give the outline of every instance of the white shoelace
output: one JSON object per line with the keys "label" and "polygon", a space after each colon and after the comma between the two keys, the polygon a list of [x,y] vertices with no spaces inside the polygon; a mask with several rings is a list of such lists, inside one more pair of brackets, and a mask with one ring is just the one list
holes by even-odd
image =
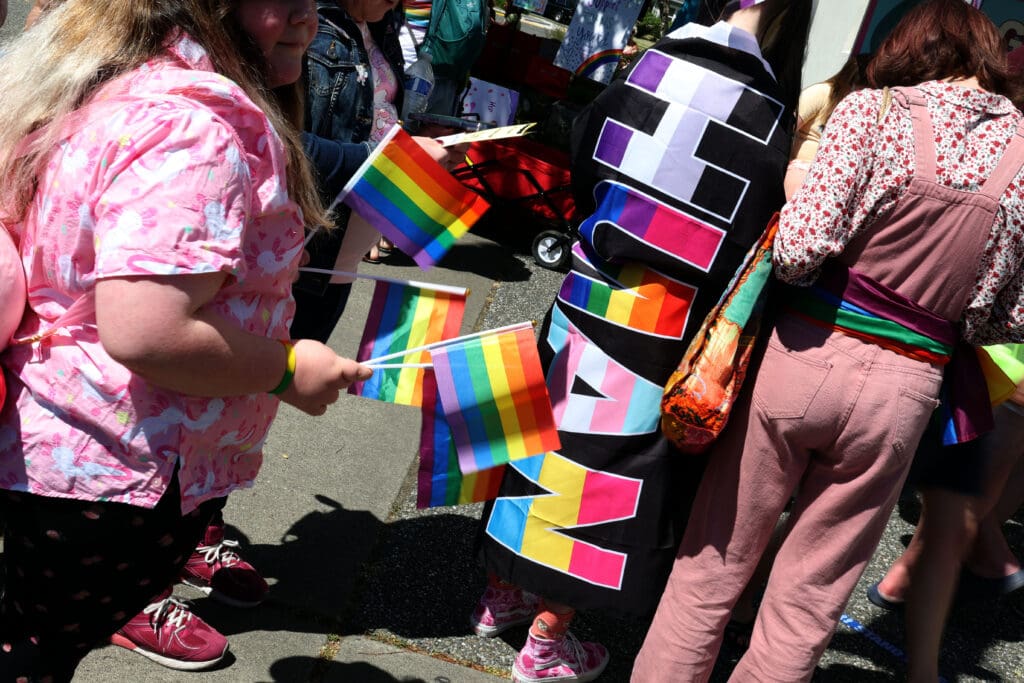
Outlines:
{"label": "white shoelace", "polygon": [[[564,638],[564,644],[562,650],[562,660],[567,665],[577,674],[581,672],[583,668],[586,653],[582,645],[578,639],[571,631],[566,631]],[[570,649],[573,656],[573,661],[568,660],[565,656],[566,652],[566,648]]]}
{"label": "white shoelace", "polygon": [[230,549],[239,547],[239,542],[232,540],[224,539],[215,546],[200,546],[195,550],[202,553],[207,564],[213,565],[219,560],[223,566],[231,566],[237,563],[241,559],[239,555]]}
{"label": "white shoelace", "polygon": [[179,632],[191,620],[193,615],[185,603],[171,596],[159,602],[148,605],[143,611],[150,616],[150,625],[156,633],[163,623],[169,623],[173,628],[175,633]]}

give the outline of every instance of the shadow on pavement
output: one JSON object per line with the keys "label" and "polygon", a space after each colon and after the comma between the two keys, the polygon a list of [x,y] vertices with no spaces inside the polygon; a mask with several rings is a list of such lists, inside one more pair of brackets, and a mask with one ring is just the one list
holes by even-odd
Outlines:
{"label": "shadow on pavement", "polygon": [[397,678],[385,671],[364,662],[350,663],[329,662],[308,657],[292,657],[276,661],[270,671],[273,683],[291,683],[295,681],[309,681],[313,683],[350,683],[354,682],[365,683],[451,683],[445,678],[441,677],[432,681],[413,676]]}

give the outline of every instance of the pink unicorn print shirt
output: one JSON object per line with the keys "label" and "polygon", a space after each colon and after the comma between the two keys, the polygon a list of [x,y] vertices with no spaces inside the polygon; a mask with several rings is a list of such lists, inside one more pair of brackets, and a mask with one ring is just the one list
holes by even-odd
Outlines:
{"label": "pink unicorn print shirt", "polygon": [[[294,306],[289,290],[302,248],[303,225],[300,209],[286,196],[284,147],[265,116],[236,84],[216,73],[203,48],[182,34],[162,56],[108,84],[97,94],[48,159],[24,221],[15,227],[29,284],[29,305],[17,336],[27,336],[47,327],[101,278],[228,272],[227,283],[210,304],[213,310],[253,334],[286,340]],[[215,398],[191,397],[157,387],[112,360],[101,347],[93,314],[82,325],[71,325],[44,341],[10,347],[1,358],[12,390],[0,419],[0,487],[57,497],[122,502],[151,508],[161,498],[178,466],[183,512],[252,483],[262,462],[261,449],[279,402],[269,394]]]}

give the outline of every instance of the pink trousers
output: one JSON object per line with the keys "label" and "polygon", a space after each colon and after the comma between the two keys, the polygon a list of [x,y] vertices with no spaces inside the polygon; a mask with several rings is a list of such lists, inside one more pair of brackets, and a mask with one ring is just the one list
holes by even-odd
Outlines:
{"label": "pink trousers", "polygon": [[670,579],[634,667],[632,681],[639,683],[706,681],[711,673],[731,610],[753,573],[790,496],[797,492],[784,540],[776,558],[757,617],[750,647],[735,669],[731,680],[779,683],[809,680],[847,601],[882,534],[927,421],[937,405],[942,376],[938,368],[848,336],[827,331],[788,315],[778,321],[761,364],[736,407],[730,424],[711,454]]}

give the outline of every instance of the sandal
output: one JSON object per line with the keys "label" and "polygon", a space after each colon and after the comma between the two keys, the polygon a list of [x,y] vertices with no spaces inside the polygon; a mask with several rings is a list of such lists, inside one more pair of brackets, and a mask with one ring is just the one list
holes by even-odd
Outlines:
{"label": "sandal", "polygon": [[751,641],[754,622],[752,621],[748,623],[730,619],[725,628],[723,640],[734,650],[742,652],[747,650]]}
{"label": "sandal", "polygon": [[380,260],[391,255],[394,249],[394,245],[385,238],[381,237],[376,245]]}
{"label": "sandal", "polygon": [[362,258],[362,262],[370,264],[381,264],[383,261],[383,254],[381,254],[378,246],[374,245]]}
{"label": "sandal", "polygon": [[979,576],[965,566],[961,571],[957,595],[958,599],[970,601],[994,600],[1011,593],[1024,587],[1024,568],[1006,576],[991,578]]}
{"label": "sandal", "polygon": [[903,609],[904,603],[902,600],[897,600],[883,595],[879,589],[879,583],[874,583],[866,589],[866,597],[872,604],[889,611],[899,611]]}

